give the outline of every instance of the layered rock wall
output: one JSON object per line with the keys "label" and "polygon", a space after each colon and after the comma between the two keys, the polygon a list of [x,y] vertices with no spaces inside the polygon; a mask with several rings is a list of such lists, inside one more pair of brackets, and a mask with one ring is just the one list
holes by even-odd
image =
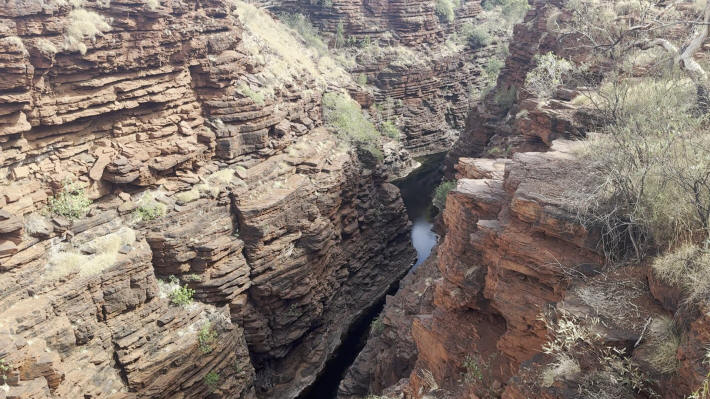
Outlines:
{"label": "layered rock wall", "polygon": [[[316,70],[290,60],[238,19],[264,17],[263,12],[233,2],[114,2],[13,2],[0,6],[0,303],[2,375],[11,397],[293,397],[314,378],[352,320],[373,302],[407,269],[414,257],[408,237],[409,226],[399,192],[377,168],[363,166],[349,146],[322,125],[320,97],[325,86]],[[67,42],[74,29],[86,31],[84,23],[93,23],[104,32],[81,39],[86,51]],[[194,304],[177,306],[170,296],[180,284],[194,290]],[[79,202],[94,201],[76,215],[62,214],[63,198]]]}
{"label": "layered rock wall", "polygon": [[[374,88],[373,94],[360,102],[369,108],[373,99],[379,106],[387,108],[386,115],[395,117],[403,135],[401,139],[405,148],[415,156],[448,151],[463,129],[470,104],[489,84],[484,69],[485,65],[499,54],[507,44],[509,33],[497,20],[504,18],[500,13],[483,11],[479,0],[466,1],[455,9],[453,20],[447,21],[436,14],[434,0],[418,1],[366,2],[337,0],[332,2],[292,1],[280,1],[267,3],[282,12],[302,13],[308,16],[321,31],[357,42],[354,47],[365,46],[365,50],[335,49],[348,55],[355,54],[354,65],[347,68],[355,75],[366,77],[367,83]],[[487,21],[496,28],[489,30],[480,30],[485,37],[480,45],[470,45],[462,32],[464,26],[480,26]],[[333,38],[331,45],[336,46]]]}

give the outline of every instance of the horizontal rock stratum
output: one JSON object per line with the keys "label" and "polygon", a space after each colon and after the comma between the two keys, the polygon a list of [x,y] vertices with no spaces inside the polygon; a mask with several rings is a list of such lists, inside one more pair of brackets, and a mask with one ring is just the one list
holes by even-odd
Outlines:
{"label": "horizontal rock stratum", "polygon": [[[320,102],[324,89],[342,91],[354,84],[348,74],[303,45],[260,9],[234,1],[54,1],[12,1],[0,5],[0,381],[0,398],[89,397],[126,398],[294,397],[316,377],[351,321],[382,295],[413,261],[408,222],[399,193],[380,169],[359,162],[356,152],[334,132],[323,126]],[[262,26],[280,37],[263,36]]]}

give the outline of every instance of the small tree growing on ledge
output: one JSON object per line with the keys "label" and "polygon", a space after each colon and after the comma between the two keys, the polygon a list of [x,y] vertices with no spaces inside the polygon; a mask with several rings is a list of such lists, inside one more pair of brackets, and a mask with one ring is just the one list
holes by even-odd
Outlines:
{"label": "small tree growing on ledge", "polygon": [[456,187],[457,182],[455,181],[443,181],[436,187],[432,203],[441,213],[445,209],[446,199],[449,192]]}

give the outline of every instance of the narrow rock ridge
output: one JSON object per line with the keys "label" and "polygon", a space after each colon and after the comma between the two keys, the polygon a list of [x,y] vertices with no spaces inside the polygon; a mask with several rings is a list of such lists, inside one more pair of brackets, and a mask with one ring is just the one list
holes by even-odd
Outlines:
{"label": "narrow rock ridge", "polygon": [[[352,320],[383,294],[410,267],[415,255],[409,239],[409,224],[398,189],[387,182],[386,172],[360,163],[355,152],[322,123],[320,97],[326,86],[340,91],[356,86],[343,70],[320,71],[316,56],[292,37],[282,37],[304,57],[297,65],[238,17],[264,18],[264,13],[242,3],[217,0],[144,2],[111,1],[110,6],[101,1],[85,1],[81,7],[65,2],[11,2],[0,7],[0,318],[0,356],[8,397],[106,397],[125,398],[260,397],[293,398],[316,377]],[[110,26],[92,40],[84,38],[85,53],[67,48],[66,35],[77,10],[94,13]],[[79,203],[92,199],[88,213],[66,217],[51,212],[53,197],[63,193]],[[180,306],[171,296],[180,284],[194,290],[194,303]]]}

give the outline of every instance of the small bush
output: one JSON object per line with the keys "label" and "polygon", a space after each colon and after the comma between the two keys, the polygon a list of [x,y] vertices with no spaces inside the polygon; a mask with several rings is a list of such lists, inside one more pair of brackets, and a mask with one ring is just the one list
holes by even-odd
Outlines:
{"label": "small bush", "polygon": [[657,317],[652,322],[649,329],[649,334],[648,341],[652,346],[653,350],[649,356],[648,361],[655,370],[663,374],[671,374],[676,372],[679,366],[678,358],[676,357],[681,338],[676,329],[673,320],[667,317]]}
{"label": "small bush", "polygon": [[219,374],[213,371],[211,371],[205,375],[204,380],[205,384],[208,388],[210,392],[215,392],[218,387],[220,376]]}
{"label": "small bush", "polygon": [[486,0],[482,2],[482,7],[486,10],[490,11],[497,7],[500,7],[502,13],[509,22],[515,22],[521,19],[530,7],[527,0]]}
{"label": "small bush", "polygon": [[497,58],[490,58],[486,63],[484,67],[484,71],[486,75],[487,79],[490,84],[494,84],[496,82],[500,72],[504,65],[504,63],[501,59]]}
{"label": "small bush", "polygon": [[380,143],[380,135],[373,123],[366,118],[361,109],[358,103],[351,99],[348,95],[340,93],[331,92],[323,95],[322,101],[323,111],[323,117],[327,125],[334,129],[336,133],[343,136],[348,140],[354,143],[358,148],[371,154],[376,160],[381,161],[384,157]]}
{"label": "small bush", "polygon": [[57,53],[58,51],[57,47],[51,42],[49,40],[42,38],[40,38],[37,42],[36,47],[41,51],[46,54],[53,55]]}
{"label": "small bush", "polygon": [[390,120],[387,120],[382,123],[381,127],[381,131],[383,135],[392,139],[399,139],[400,135],[400,131],[399,129],[395,124],[395,123]]}
{"label": "small bush", "polygon": [[155,200],[155,194],[147,192],[146,191],[141,198],[138,203],[138,207],[135,212],[136,218],[141,221],[147,221],[154,220],[160,217],[164,216],[167,208],[166,205]]}
{"label": "small bush", "polygon": [[554,93],[557,87],[563,84],[567,75],[573,71],[573,65],[568,61],[553,54],[549,51],[546,55],[535,55],[536,67],[526,75],[525,86],[530,92],[540,98],[550,98]]}
{"label": "small bush", "polygon": [[464,381],[469,384],[474,383],[479,383],[483,381],[483,373],[478,361],[474,358],[468,355],[464,359],[463,365],[464,371]]}
{"label": "small bush", "polygon": [[372,321],[370,328],[370,333],[374,336],[381,334],[384,329],[384,324],[382,319],[382,315],[380,315]]}
{"label": "small bush", "polygon": [[436,0],[435,7],[435,12],[441,21],[449,23],[453,22],[455,15],[454,11],[459,5],[458,0]]}
{"label": "small bush", "polygon": [[635,79],[631,81],[612,79],[589,97],[602,119],[601,134],[591,139],[581,158],[592,167],[594,182],[583,183],[598,190],[575,200],[579,205],[586,225],[602,227],[604,249],[609,257],[624,257],[632,253],[640,260],[650,248],[672,248],[706,239],[710,233],[710,138],[707,134],[708,118],[696,115],[696,89],[690,80],[673,75],[654,78]]}
{"label": "small bush", "polygon": [[8,374],[10,369],[11,369],[10,365],[6,363],[4,359],[0,359],[0,380],[1,378],[3,384],[7,384],[7,374]]}
{"label": "small bush", "polygon": [[491,40],[489,32],[484,28],[480,26],[476,26],[469,22],[464,24],[463,24],[459,30],[459,34],[464,40],[471,48],[476,49],[484,47],[490,44]]}
{"label": "small bush", "polygon": [[364,86],[366,85],[368,81],[367,77],[368,76],[363,73],[362,73],[358,75],[356,80],[357,82],[360,86]]}
{"label": "small bush", "polygon": [[188,274],[183,276],[183,278],[185,281],[194,282],[198,282],[202,280],[202,277],[196,274],[192,273],[193,274]]}
{"label": "small bush", "polygon": [[346,43],[345,35],[344,30],[344,25],[342,21],[341,21],[336,25],[335,42],[335,46],[336,48],[340,48],[345,47]]}
{"label": "small bush", "polygon": [[64,49],[70,51],[79,51],[82,55],[86,53],[87,48],[82,40],[88,39],[93,41],[95,38],[110,30],[111,28],[107,20],[102,16],[92,11],[88,11],[82,8],[73,9],[69,14],[69,24],[66,29],[64,37]]}
{"label": "small bush", "polygon": [[201,196],[200,191],[196,188],[192,188],[191,190],[185,191],[175,194],[175,197],[178,202],[184,204],[194,201],[200,198]]}
{"label": "small bush", "polygon": [[135,242],[136,238],[134,230],[127,228],[122,228],[117,231],[104,236],[99,237],[82,245],[79,251],[72,249],[61,251],[51,251],[48,260],[48,269],[44,276],[45,278],[54,279],[66,276],[73,273],[78,273],[80,277],[91,276],[98,274],[115,263],[118,258],[119,250],[124,246],[129,245]]}
{"label": "small bush", "polygon": [[62,191],[54,197],[50,198],[48,203],[50,212],[56,215],[64,216],[69,219],[78,219],[86,215],[92,202],[86,194],[84,189],[80,187],[75,183],[68,181],[64,183]]}
{"label": "small bush", "polygon": [[213,330],[211,323],[208,321],[203,324],[198,334],[198,345],[201,352],[205,354],[211,353],[214,349],[218,336],[217,332]]}
{"label": "small bush", "polygon": [[255,90],[243,83],[237,88],[237,92],[242,95],[251,99],[254,103],[259,105],[263,105],[265,100],[265,96],[263,92]]}
{"label": "small bush", "polygon": [[710,290],[710,252],[701,248],[694,244],[686,244],[678,249],[656,258],[652,265],[655,275],[662,281],[670,285],[683,289],[687,301],[691,303],[695,303],[702,300],[707,301]]}
{"label": "small bush", "polygon": [[436,187],[432,203],[437,208],[441,211],[445,210],[446,198],[450,191],[456,188],[457,182],[455,181],[443,181]]}
{"label": "small bush", "polygon": [[186,283],[183,287],[179,285],[179,280],[174,276],[170,276],[170,281],[171,285],[176,286],[169,294],[170,301],[175,304],[181,306],[187,306],[193,302],[193,296],[195,292],[194,290],[189,288]]}

